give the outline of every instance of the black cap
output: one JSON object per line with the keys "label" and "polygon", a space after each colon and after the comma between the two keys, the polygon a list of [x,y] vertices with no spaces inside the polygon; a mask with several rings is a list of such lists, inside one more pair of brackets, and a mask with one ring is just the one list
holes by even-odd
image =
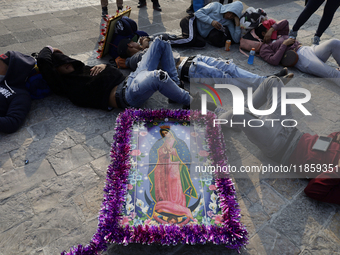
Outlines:
{"label": "black cap", "polygon": [[4,53],[6,54],[1,54],[0,56],[0,60],[1,60],[7,65],[9,65],[10,55],[10,53],[8,52]]}
{"label": "black cap", "polygon": [[118,55],[122,58],[128,58],[129,56],[127,52],[128,46],[128,42],[129,44],[132,40],[133,39],[126,38],[124,39],[123,39],[119,42],[117,50]]}

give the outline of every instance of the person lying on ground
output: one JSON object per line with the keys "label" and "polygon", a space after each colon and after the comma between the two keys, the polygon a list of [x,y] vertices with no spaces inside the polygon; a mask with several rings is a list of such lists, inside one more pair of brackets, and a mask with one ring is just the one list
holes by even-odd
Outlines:
{"label": "person lying on ground", "polygon": [[[279,78],[271,77],[264,81],[253,94],[253,108],[258,109],[264,105],[266,110],[272,107],[273,95],[273,88],[277,88],[278,95],[277,106],[276,110],[271,114],[260,118],[252,114],[246,106],[244,115],[234,115],[232,110],[226,112],[223,108],[218,108],[214,111],[218,114],[218,119],[229,121],[221,127],[224,128],[231,128],[243,131],[249,140],[259,148],[265,155],[279,164],[292,166],[299,170],[302,165],[307,171],[302,171],[300,178],[312,178],[304,191],[306,195],[314,199],[325,202],[340,204],[340,132],[335,132],[329,135],[332,140],[326,152],[313,149],[313,145],[317,142],[319,136],[301,132],[294,126],[292,113],[290,104],[286,104],[286,115],[281,115],[281,89],[285,86]],[[250,119],[254,124],[254,120],[261,121],[265,124],[258,127],[252,127],[241,123],[249,123]],[[317,166],[322,166],[322,170],[318,167],[319,171],[309,171],[307,170]],[[285,126],[280,124],[285,119]],[[292,178],[288,174],[287,172],[287,178]],[[277,120],[274,123],[270,120]]]}
{"label": "person lying on ground", "polygon": [[0,132],[7,133],[12,133],[18,130],[23,123],[30,109],[31,103],[31,97],[26,89],[25,84],[27,78],[34,68],[35,62],[34,58],[15,51],[8,51],[7,53],[0,55]]}
{"label": "person lying on ground", "polygon": [[[38,66],[40,71],[54,93],[69,98],[71,102],[79,106],[109,110],[113,108],[140,107],[157,91],[173,101],[188,107],[193,99],[189,92],[179,87],[180,83],[173,58],[166,53],[165,48],[171,47],[169,43],[161,41],[158,37],[154,42],[154,47],[158,49],[157,54],[145,54],[136,71],[126,77],[116,68],[103,64],[92,66],[88,66],[78,60],[69,57],[65,55],[58,49],[53,48],[49,46],[43,48],[38,55]],[[155,70],[160,62],[164,70]],[[163,45],[158,48],[158,44]]]}
{"label": "person lying on ground", "polygon": [[238,1],[232,3],[223,5],[217,2],[212,2],[196,11],[195,14],[190,14],[181,19],[180,24],[182,35],[171,35],[169,38],[172,47],[189,47],[202,48],[206,46],[206,41],[212,45],[218,47],[223,47],[226,40],[231,40],[231,43],[239,43],[241,36],[240,22],[239,18],[241,17],[243,6],[242,2]]}
{"label": "person lying on ground", "polygon": [[[323,78],[340,78],[340,73],[339,68],[336,69],[330,66],[325,63],[331,55],[335,59],[338,65],[340,64],[340,40],[336,39],[331,39],[326,41],[319,45],[307,46],[302,46],[300,42],[288,36],[289,28],[289,24],[287,20],[283,20],[272,26],[272,28],[268,29],[261,24],[254,30],[259,38],[270,38],[270,34],[274,31],[282,32],[286,35],[278,36],[277,40],[269,40],[269,43],[262,44],[260,51],[260,57],[270,64],[275,65],[279,65],[285,53],[289,50],[295,50],[298,56],[298,61],[294,66],[302,72],[308,73]],[[340,84],[339,80],[335,80],[336,84]]]}
{"label": "person lying on ground", "polygon": [[[222,82],[235,85],[242,89],[247,89],[247,87],[251,87],[255,90],[268,76],[262,76],[252,73],[241,68],[234,64],[232,60],[217,59],[212,57],[199,55],[188,57],[180,57],[177,52],[175,60],[180,79],[184,81],[188,81],[192,78],[200,78],[206,80],[204,81],[210,85]],[[157,54],[157,47],[153,48],[154,52],[150,52],[149,45],[153,44],[148,37],[142,37],[139,44],[128,39],[123,39],[118,46],[118,53],[122,59],[126,59],[125,62],[126,67],[132,70],[136,70],[139,62],[141,61],[143,56],[148,52],[152,55]],[[288,69],[284,68],[279,72],[273,75],[281,77],[288,75]],[[169,48],[169,55],[173,55],[171,48]]]}
{"label": "person lying on ground", "polygon": [[[243,5],[241,1],[237,1],[232,3],[223,5],[218,2],[213,2],[209,4],[195,12],[195,16],[197,20],[197,29],[199,33],[202,37],[207,39],[209,43],[215,46],[221,47],[220,45],[224,46],[226,40],[228,39],[232,41],[232,43],[239,43],[241,37],[240,18],[242,14],[243,9]],[[219,38],[224,38],[220,40]]]}

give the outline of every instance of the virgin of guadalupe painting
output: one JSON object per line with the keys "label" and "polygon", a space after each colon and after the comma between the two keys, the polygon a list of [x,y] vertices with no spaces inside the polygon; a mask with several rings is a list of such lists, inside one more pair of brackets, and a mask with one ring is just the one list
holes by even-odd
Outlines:
{"label": "virgin of guadalupe painting", "polygon": [[189,122],[165,121],[160,120],[140,125],[135,125],[132,129],[130,159],[131,167],[129,171],[127,190],[123,215],[122,224],[132,226],[147,225],[151,226],[170,225],[184,226],[202,224],[220,224],[222,213],[219,207],[219,202],[212,174],[205,171],[197,171],[197,166],[204,164],[209,165],[209,155],[205,135],[205,128],[190,126]]}
{"label": "virgin of guadalupe painting", "polygon": [[175,133],[171,130],[169,125],[160,126],[160,131],[161,139],[157,140],[150,150],[149,157],[149,167],[148,176],[150,183],[150,193],[151,199],[145,196],[149,203],[149,208],[147,212],[148,217],[157,221],[158,223],[165,224],[173,223],[182,226],[194,220],[191,210],[188,206],[192,197],[198,199],[197,193],[190,176],[190,170],[191,154],[185,142],[177,137]]}

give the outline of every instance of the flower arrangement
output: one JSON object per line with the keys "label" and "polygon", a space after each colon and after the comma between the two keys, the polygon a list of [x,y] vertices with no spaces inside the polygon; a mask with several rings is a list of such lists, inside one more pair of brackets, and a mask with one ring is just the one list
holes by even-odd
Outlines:
{"label": "flower arrangement", "polygon": [[[131,197],[128,192],[133,188],[128,179],[138,181],[138,172],[131,173],[132,166],[131,159],[131,141],[133,125],[144,123],[152,125],[160,120],[174,119],[183,122],[200,123],[206,130],[210,159],[213,163],[223,166],[227,166],[227,161],[224,155],[225,145],[220,128],[213,126],[213,120],[216,116],[213,112],[203,116],[199,111],[163,109],[157,110],[127,109],[117,117],[114,139],[110,155],[112,160],[107,170],[106,185],[104,189],[104,197],[98,219],[98,228],[89,245],[74,247],[67,253],[63,251],[62,255],[85,255],[96,254],[106,249],[108,244],[115,243],[126,245],[130,243],[173,245],[180,244],[204,244],[208,242],[225,245],[226,248],[238,250],[248,242],[247,231],[240,221],[240,210],[237,202],[233,182],[227,177],[220,178],[215,176],[215,182],[211,183],[211,176],[203,176],[201,181],[211,193],[209,207],[211,211],[199,220],[204,224],[188,224],[181,227],[174,224],[158,224],[154,219],[147,219],[144,226],[132,211],[133,207],[137,206],[143,210],[148,208],[139,199],[135,205],[131,204]],[[122,214],[123,208],[130,211],[128,216]],[[221,208],[220,212],[216,213],[217,207]],[[199,206],[197,211],[192,213],[199,213]],[[140,152],[135,152],[137,156]]]}

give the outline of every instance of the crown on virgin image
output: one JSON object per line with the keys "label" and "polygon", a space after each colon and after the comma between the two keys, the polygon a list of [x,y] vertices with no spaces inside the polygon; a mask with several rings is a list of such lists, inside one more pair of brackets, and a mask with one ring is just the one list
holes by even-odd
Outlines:
{"label": "crown on virgin image", "polygon": [[161,128],[159,129],[170,129],[170,126],[168,125],[164,125],[159,127]]}

